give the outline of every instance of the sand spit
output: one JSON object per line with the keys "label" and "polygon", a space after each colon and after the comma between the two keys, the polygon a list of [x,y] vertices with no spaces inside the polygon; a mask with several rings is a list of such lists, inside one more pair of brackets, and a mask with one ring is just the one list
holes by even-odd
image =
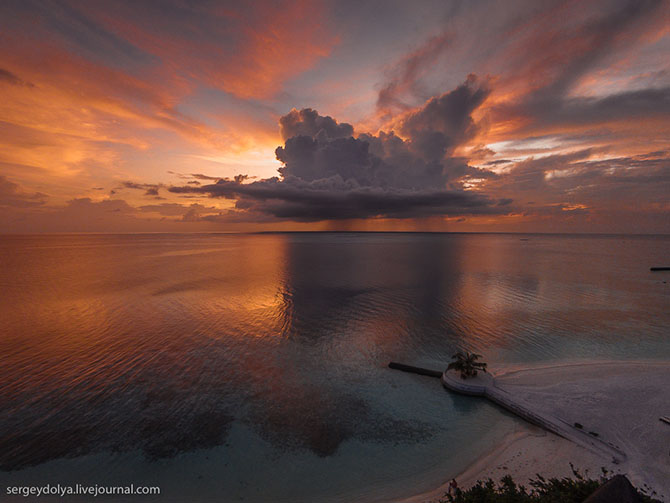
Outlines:
{"label": "sand spit", "polygon": [[[615,464],[611,458],[531,425],[524,425],[492,449],[491,453],[476,462],[456,477],[461,487],[469,487],[478,481],[490,478],[497,480],[508,473],[519,483],[525,484],[538,473],[546,477],[559,477],[571,475],[570,463],[595,477],[600,475],[602,469],[627,475],[633,484],[663,501],[670,501],[670,425],[659,420],[660,416],[670,415],[670,362],[649,361],[637,362],[585,362],[527,368],[502,367],[495,371],[496,385],[533,407],[535,411],[572,425],[578,422],[587,433],[592,432],[602,441],[612,444],[625,453],[625,461]],[[434,491],[418,495],[404,501],[414,503],[438,500],[447,490],[448,479],[445,484]]]}

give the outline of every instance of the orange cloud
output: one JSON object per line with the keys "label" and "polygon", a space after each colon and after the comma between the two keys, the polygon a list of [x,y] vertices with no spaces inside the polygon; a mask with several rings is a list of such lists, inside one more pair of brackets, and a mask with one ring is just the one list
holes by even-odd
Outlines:
{"label": "orange cloud", "polygon": [[[62,201],[75,195],[84,195],[90,186],[110,184],[112,180],[128,179],[148,169],[156,177],[157,167],[149,167],[146,162],[138,164],[136,152],[151,158],[153,150],[162,158],[170,158],[169,154],[159,152],[177,148],[190,155],[193,172],[201,169],[197,157],[220,157],[224,152],[231,161],[244,160],[250,149],[255,160],[258,148],[272,152],[277,142],[276,122],[270,117],[269,125],[247,119],[235,120],[235,129],[226,127],[217,117],[206,124],[179,111],[178,106],[186,91],[181,83],[165,78],[161,70],[148,71],[142,77],[76,56],[55,42],[44,44],[16,34],[4,38],[0,56],[0,69],[11,78],[0,78],[0,87],[4,98],[0,103],[0,163],[4,172],[16,180],[55,195]],[[169,164],[157,166],[162,173],[171,168]],[[178,163],[173,154],[171,164]]]}
{"label": "orange cloud", "polygon": [[[284,82],[311,67],[320,58],[327,56],[338,41],[336,36],[328,33],[323,4],[308,0],[290,2],[257,2],[247,5],[241,4],[227,8],[212,8],[197,12],[198,18],[193,20],[184,19],[182,34],[153,31],[150,23],[140,23],[131,16],[88,9],[86,13],[143,50],[159,58],[173,75],[173,80],[189,79],[221,89],[243,99],[260,99],[271,98],[280,91]],[[209,18],[207,30],[198,24],[203,18]]]}

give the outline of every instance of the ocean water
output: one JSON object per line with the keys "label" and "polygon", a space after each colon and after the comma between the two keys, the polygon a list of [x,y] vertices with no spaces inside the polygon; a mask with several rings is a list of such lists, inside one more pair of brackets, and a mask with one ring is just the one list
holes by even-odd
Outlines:
{"label": "ocean water", "polygon": [[670,359],[670,273],[650,273],[650,265],[670,265],[670,236],[625,236],[366,233],[292,233],[248,235],[184,234],[0,236],[0,487],[51,483],[161,486],[161,501],[387,501],[430,489],[452,477],[520,425],[518,420],[482,400],[448,394],[435,379],[388,370],[390,359],[442,370],[455,350],[466,349],[482,353],[490,365],[547,363],[581,359]]}

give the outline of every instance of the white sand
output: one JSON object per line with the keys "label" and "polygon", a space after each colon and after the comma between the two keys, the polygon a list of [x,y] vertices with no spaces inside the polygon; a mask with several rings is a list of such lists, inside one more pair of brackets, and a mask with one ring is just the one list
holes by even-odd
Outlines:
{"label": "white sand", "polygon": [[[570,461],[583,473],[586,469],[593,478],[600,476],[602,466],[611,472],[625,474],[636,487],[643,489],[662,501],[670,501],[670,426],[660,421],[659,416],[670,416],[670,362],[649,361],[645,362],[613,362],[579,363],[521,369],[501,368],[495,373],[497,385],[533,405],[537,411],[557,417],[571,424],[577,422],[583,425],[584,430],[596,432],[599,438],[623,450],[627,457],[625,462],[615,465],[608,459],[569,441],[530,425],[520,426],[519,430],[507,438],[488,455],[478,461],[455,478],[461,488],[471,487],[478,480],[492,479],[498,481],[506,474],[510,474],[519,484],[525,484],[538,473],[545,477],[561,477],[571,475]],[[447,480],[443,486],[433,491],[405,500],[413,503],[436,501],[447,491]]]}

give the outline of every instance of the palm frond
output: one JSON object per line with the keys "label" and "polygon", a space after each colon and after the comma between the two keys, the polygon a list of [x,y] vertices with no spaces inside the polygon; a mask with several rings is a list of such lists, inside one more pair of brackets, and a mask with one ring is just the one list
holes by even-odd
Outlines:
{"label": "palm frond", "polygon": [[461,375],[461,378],[465,379],[469,377],[475,377],[479,370],[486,372],[487,363],[481,362],[477,362],[478,359],[482,358],[482,355],[476,353],[464,352],[459,351],[452,356],[452,362],[448,364],[447,371],[452,370],[460,371]]}

